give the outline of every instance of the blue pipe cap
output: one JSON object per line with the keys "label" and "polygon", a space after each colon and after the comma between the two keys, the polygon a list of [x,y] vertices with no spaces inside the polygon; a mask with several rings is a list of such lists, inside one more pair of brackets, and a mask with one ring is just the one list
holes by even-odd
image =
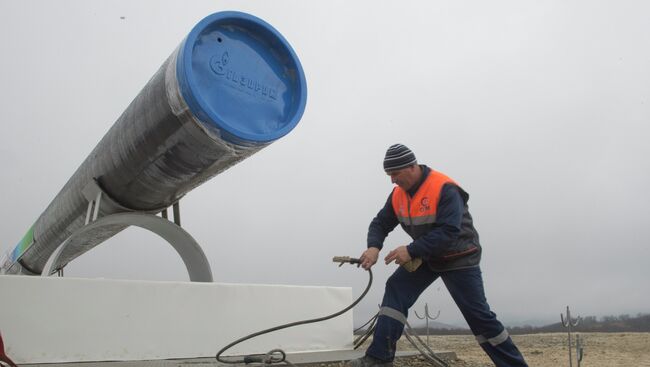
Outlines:
{"label": "blue pipe cap", "polygon": [[304,73],[298,58],[289,44],[279,32],[266,22],[251,15],[239,12],[228,11],[213,14],[205,18],[192,29],[179,50],[177,61],[177,76],[181,93],[191,111],[201,122],[217,129],[224,140],[237,144],[250,145],[260,145],[272,142],[287,134],[296,126],[303,114],[306,102],[306,83]]}

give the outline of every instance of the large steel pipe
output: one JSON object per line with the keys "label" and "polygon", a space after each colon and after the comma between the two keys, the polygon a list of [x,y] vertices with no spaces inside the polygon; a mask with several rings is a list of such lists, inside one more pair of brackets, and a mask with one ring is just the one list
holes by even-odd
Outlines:
{"label": "large steel pipe", "polygon": [[[141,211],[155,213],[173,204],[187,192],[290,132],[302,117],[306,101],[306,82],[299,60],[286,40],[269,24],[253,16],[237,12],[220,12],[207,17],[197,24],[136,97],[69,180],[2,265],[4,272],[39,274],[55,249],[75,231],[84,225],[88,203],[81,191],[94,180],[121,209],[100,206],[100,213],[105,214],[121,210]],[[122,229],[117,227],[111,233],[70,250],[61,259],[63,265]]]}

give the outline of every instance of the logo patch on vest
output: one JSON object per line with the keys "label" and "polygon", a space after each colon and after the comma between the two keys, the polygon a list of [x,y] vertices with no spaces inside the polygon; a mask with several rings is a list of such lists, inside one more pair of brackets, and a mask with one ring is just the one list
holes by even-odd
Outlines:
{"label": "logo patch on vest", "polygon": [[423,197],[420,202],[420,206],[419,210],[420,212],[424,212],[430,210],[430,206],[429,199],[428,197]]}

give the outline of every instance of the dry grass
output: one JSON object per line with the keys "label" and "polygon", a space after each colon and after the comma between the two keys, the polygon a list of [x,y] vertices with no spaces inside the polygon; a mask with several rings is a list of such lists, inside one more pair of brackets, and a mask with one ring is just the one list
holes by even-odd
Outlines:
{"label": "dry grass", "polygon": [[[580,366],[586,367],[635,367],[639,366],[650,367],[650,333],[581,333],[584,355]],[[550,333],[545,334],[517,335],[512,337],[530,366],[548,367],[569,366],[567,339],[567,333]],[[433,350],[448,350],[456,352],[457,360],[452,362],[451,366],[475,367],[494,366],[489,359],[478,345],[472,336],[438,336],[429,338]],[[399,347],[406,349],[412,349],[411,345],[401,340]],[[396,363],[396,365],[408,366],[413,364]],[[574,358],[573,366],[577,366]],[[575,359],[575,349],[572,353]]]}
{"label": "dry grass", "polygon": [[[580,367],[650,367],[650,333],[582,333],[584,356]],[[531,367],[554,367],[569,366],[567,342],[567,335],[563,333],[516,335],[513,339]],[[432,349],[456,352],[457,359],[449,362],[450,367],[487,367],[494,366],[476,342],[472,336],[430,336],[429,341]],[[421,357],[400,358],[394,362],[396,367],[410,366],[417,367],[430,365]],[[412,346],[403,337],[398,344],[398,350],[413,350]],[[333,364],[320,364],[324,367],[342,366],[340,362]],[[573,366],[576,366],[574,349],[573,353],[574,359]]]}

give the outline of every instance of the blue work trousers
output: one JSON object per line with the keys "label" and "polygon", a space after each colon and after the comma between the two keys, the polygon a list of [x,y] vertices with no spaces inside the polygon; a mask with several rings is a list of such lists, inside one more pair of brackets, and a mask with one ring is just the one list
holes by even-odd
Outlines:
{"label": "blue work trousers", "polygon": [[[497,320],[496,315],[490,309],[485,296],[481,272],[479,267],[441,272],[434,272],[424,263],[414,272],[407,272],[403,267],[399,267],[387,281],[382,306],[391,308],[400,312],[406,317],[410,308],[427,287],[440,277],[457,305],[480,345],[497,367],[527,366],[525,360],[501,323]],[[400,321],[385,315],[379,315],[372,343],[365,354],[384,361],[392,361],[395,355],[396,343],[403,333],[404,325]]]}

